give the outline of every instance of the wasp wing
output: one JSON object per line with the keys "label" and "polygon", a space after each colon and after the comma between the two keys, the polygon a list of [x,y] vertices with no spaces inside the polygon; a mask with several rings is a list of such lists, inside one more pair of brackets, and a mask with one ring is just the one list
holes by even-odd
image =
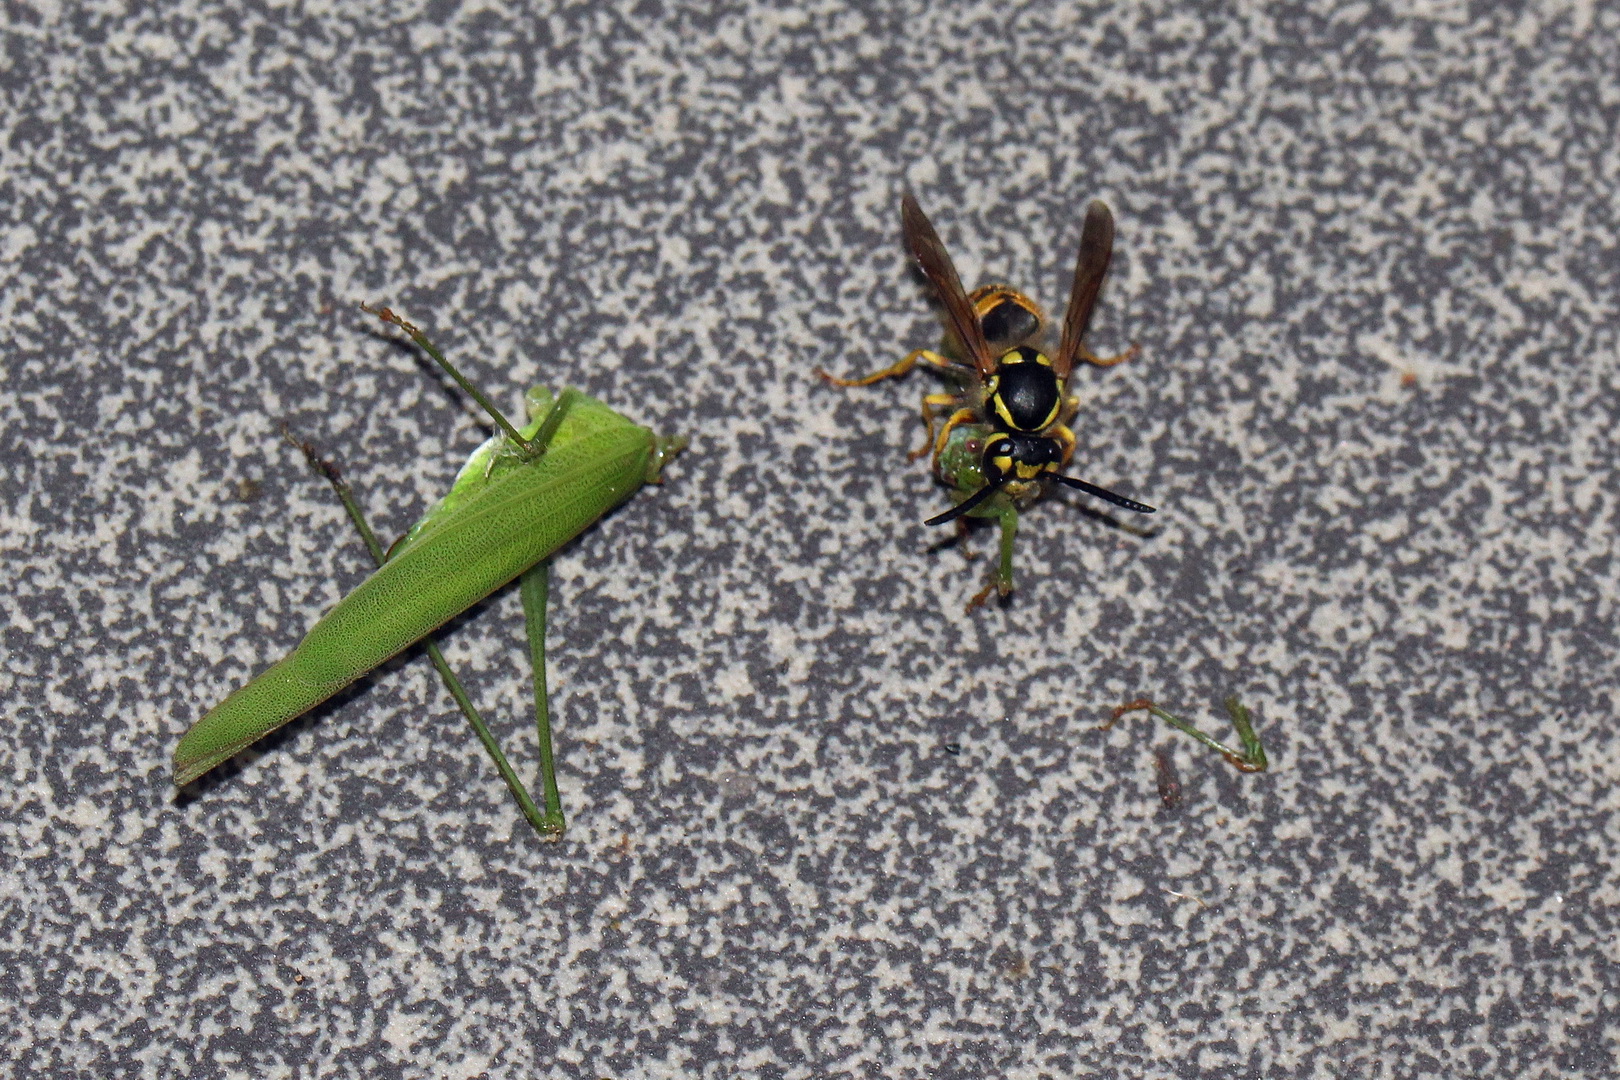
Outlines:
{"label": "wasp wing", "polygon": [[1082,341],[1105,274],[1111,259],[1115,225],[1110,211],[1102,201],[1093,201],[1089,206],[1084,225],[1059,349],[1052,365],[1059,379],[1067,378],[1080,352]]}
{"label": "wasp wing", "polygon": [[951,329],[982,378],[988,378],[995,370],[995,361],[976,314],[943,243],[913,196],[908,192],[902,199],[902,220],[905,243],[922,272],[933,286],[945,310]]}

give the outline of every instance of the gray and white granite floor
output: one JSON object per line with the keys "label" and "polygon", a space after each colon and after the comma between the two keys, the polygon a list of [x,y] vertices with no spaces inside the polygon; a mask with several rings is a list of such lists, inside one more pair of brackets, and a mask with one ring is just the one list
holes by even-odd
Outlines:
{"label": "gray and white granite floor", "polygon": [[[60,1077],[1072,1078],[1613,1076],[1620,1039],[1615,621],[1620,393],[1620,12],[1613,5],[1305,4],[801,4],[9,4],[0,137],[1,484],[0,1013],[16,1075]],[[276,433],[282,420],[338,456],[389,533],[413,520],[483,433],[473,409],[355,308],[385,301],[419,322],[505,403],[533,382],[579,385],[647,424],[693,437],[665,486],[638,495],[559,558],[551,639],[568,837],[550,846],[530,834],[421,658],[400,661],[176,798],[167,760],[187,724],[290,646],[366,565],[329,495]],[[899,244],[897,202],[914,189],[969,280],[1010,279],[1059,309],[1086,201],[1102,196],[1118,217],[1118,258],[1092,328],[1097,349],[1142,345],[1132,363],[1079,373],[1082,475],[1162,508],[1145,534],[1064,495],[1026,515],[1013,604],[967,615],[982,574],[919,522],[948,504],[911,449],[925,377],[836,392],[810,372],[869,370],[936,338],[939,326]],[[531,763],[518,603],[505,593],[457,624],[448,649]],[[1145,693],[1215,729],[1228,692],[1253,707],[1275,770],[1247,776],[1141,717],[1100,733],[1110,706]],[[1179,809],[1160,808],[1154,750],[1168,749],[1186,789]]]}

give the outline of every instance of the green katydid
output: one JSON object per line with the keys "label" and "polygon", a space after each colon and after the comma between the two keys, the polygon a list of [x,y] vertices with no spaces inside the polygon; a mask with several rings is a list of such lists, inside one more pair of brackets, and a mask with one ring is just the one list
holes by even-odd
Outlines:
{"label": "green katydid", "polygon": [[[544,672],[544,630],[550,556],[646,482],[657,482],[665,463],[686,445],[683,437],[661,437],[575,389],[565,389],[554,398],[542,388],[528,391],[529,422],[519,431],[417,329],[385,308],[366,310],[403,330],[490,414],[500,431],[473,453],[447,494],[384,555],[341,476],[305,444],[305,453],[333,484],[379,567],[314,625],[291,654],[227,697],[185,733],[174,753],[174,782],[182,787],[273,730],[297,718],[414,643],[426,639],[430,656],[533,827],[543,835],[560,835],[564,822],[554,777]],[[514,578],[519,578],[532,656],[545,811],[537,808],[428,635]]]}

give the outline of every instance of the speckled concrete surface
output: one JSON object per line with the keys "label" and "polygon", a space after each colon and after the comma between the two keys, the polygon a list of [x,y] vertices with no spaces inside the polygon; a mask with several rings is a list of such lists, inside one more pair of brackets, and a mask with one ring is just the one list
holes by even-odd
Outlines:
{"label": "speckled concrete surface", "polygon": [[[532,11],[505,5],[12,5],[6,8],[0,234],[7,377],[0,389],[4,777],[0,790],[0,1013],[18,1076],[751,1078],[1594,1077],[1614,1074],[1617,1047],[1615,650],[1620,17],[1612,6],[1279,6],[1216,16],[1193,4],[896,6],[880,17],[834,3],[679,8],[656,2]],[[569,836],[552,846],[531,836],[420,657],[396,663],[176,799],[167,761],[181,730],[240,681],[283,654],[365,566],[328,494],[275,432],[283,420],[339,457],[389,533],[411,521],[483,434],[473,410],[355,310],[358,300],[389,302],[425,326],[505,403],[532,382],[573,383],[694,444],[663,488],[642,493],[559,559],[551,643]],[[1162,507],[1148,535],[1123,529],[1074,496],[1027,515],[1012,606],[965,614],[981,574],[919,523],[947,502],[909,450],[925,376],[842,393],[809,372],[870,370],[938,333],[898,242],[897,199],[909,186],[932,213],[969,283],[1004,277],[1059,308],[1086,201],[1103,196],[1119,218],[1118,259],[1093,327],[1098,349],[1141,343],[1131,364],[1079,373],[1083,475]],[[503,594],[458,624],[448,648],[531,763],[518,603]],[[1254,707],[1276,771],[1249,777],[1141,718],[1099,733],[1109,706],[1146,692],[1213,728],[1229,691]],[[1169,749],[1187,790],[1178,810],[1159,807],[1153,750]]]}

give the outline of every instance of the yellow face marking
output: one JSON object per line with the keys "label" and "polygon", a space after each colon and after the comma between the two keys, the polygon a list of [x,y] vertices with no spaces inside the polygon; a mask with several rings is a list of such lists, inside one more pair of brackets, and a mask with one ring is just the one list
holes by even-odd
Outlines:
{"label": "yellow face marking", "polygon": [[1043,465],[1033,465],[1022,462],[1018,462],[1016,468],[1018,480],[1031,480],[1036,478],[1044,471],[1046,471],[1047,466]]}

